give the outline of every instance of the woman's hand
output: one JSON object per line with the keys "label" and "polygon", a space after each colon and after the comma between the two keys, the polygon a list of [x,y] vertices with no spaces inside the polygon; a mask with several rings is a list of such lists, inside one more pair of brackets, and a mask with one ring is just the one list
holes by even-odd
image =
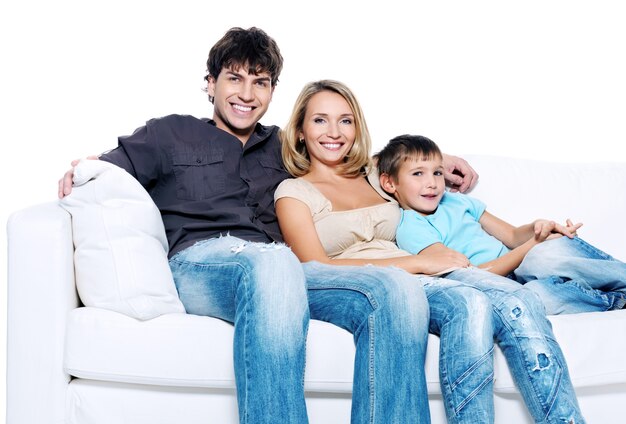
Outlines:
{"label": "woman's hand", "polygon": [[418,268],[416,273],[431,275],[439,274],[452,268],[465,268],[471,266],[469,259],[461,253],[447,247],[441,243],[436,243],[422,250],[418,255],[412,255],[418,263]]}

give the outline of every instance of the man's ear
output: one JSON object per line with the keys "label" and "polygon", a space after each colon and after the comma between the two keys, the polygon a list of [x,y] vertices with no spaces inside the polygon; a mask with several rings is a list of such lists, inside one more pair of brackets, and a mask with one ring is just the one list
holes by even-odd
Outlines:
{"label": "man's ear", "polygon": [[215,86],[216,82],[215,78],[210,75],[208,76],[207,77],[207,92],[210,97],[214,97],[215,93]]}
{"label": "man's ear", "polygon": [[386,192],[390,194],[395,194],[396,189],[393,180],[389,174],[384,173],[379,176],[379,181],[382,189]]}

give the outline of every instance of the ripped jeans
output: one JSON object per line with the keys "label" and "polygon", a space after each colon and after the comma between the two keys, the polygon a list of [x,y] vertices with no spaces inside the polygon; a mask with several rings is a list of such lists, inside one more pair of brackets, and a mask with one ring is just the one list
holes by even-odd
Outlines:
{"label": "ripped jeans", "polygon": [[430,423],[424,367],[428,324],[428,308],[422,285],[409,274],[395,268],[363,267],[342,267],[312,262],[302,265],[291,251],[282,244],[251,243],[231,236],[226,236],[199,242],[171,257],[170,264],[179,295],[188,313],[216,317],[234,323],[234,361],[240,423],[307,423],[304,388],[305,343],[310,310],[311,317],[335,324],[353,333],[356,349],[351,423],[355,424]]}
{"label": "ripped jeans", "polygon": [[552,331],[551,325],[545,314],[545,308],[536,294],[511,280],[477,268],[465,268],[448,273],[442,281],[453,280],[460,282],[465,286],[476,288],[487,296],[493,308],[493,338],[499,345],[506,359],[512,375],[531,415],[536,423],[580,424],[585,422],[580,411],[565,359]]}
{"label": "ripped jeans", "polygon": [[226,236],[202,241],[175,254],[169,262],[180,299],[184,305],[187,313],[219,318],[234,324],[234,364],[239,416],[240,423],[307,423],[307,418],[303,386],[306,336],[309,320],[309,312],[302,268],[297,258],[284,245],[249,243],[234,237]]}

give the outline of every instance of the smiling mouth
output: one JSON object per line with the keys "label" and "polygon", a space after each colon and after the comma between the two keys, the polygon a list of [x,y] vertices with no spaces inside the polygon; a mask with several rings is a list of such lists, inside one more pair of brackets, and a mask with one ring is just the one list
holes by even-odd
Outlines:
{"label": "smiling mouth", "polygon": [[251,111],[253,108],[250,106],[244,106],[237,104],[232,104],[232,108],[238,111],[246,113]]}
{"label": "smiling mouth", "polygon": [[342,145],[342,143],[320,143],[323,147],[329,150],[335,150],[339,149]]}

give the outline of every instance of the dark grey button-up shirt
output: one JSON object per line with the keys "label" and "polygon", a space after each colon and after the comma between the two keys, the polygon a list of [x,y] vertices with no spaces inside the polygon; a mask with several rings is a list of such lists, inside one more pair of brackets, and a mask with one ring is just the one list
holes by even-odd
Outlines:
{"label": "dark grey button-up shirt", "polygon": [[227,234],[251,241],[263,242],[282,241],[275,213],[273,201],[274,191],[279,183],[289,176],[282,164],[278,127],[257,125],[255,131],[245,145],[232,135],[215,127],[213,121],[181,115],[172,115],[149,121],[129,136],[120,137],[118,148],[103,154],[100,158],[124,168],[144,186],[161,212],[170,247],[170,256],[198,241]]}

